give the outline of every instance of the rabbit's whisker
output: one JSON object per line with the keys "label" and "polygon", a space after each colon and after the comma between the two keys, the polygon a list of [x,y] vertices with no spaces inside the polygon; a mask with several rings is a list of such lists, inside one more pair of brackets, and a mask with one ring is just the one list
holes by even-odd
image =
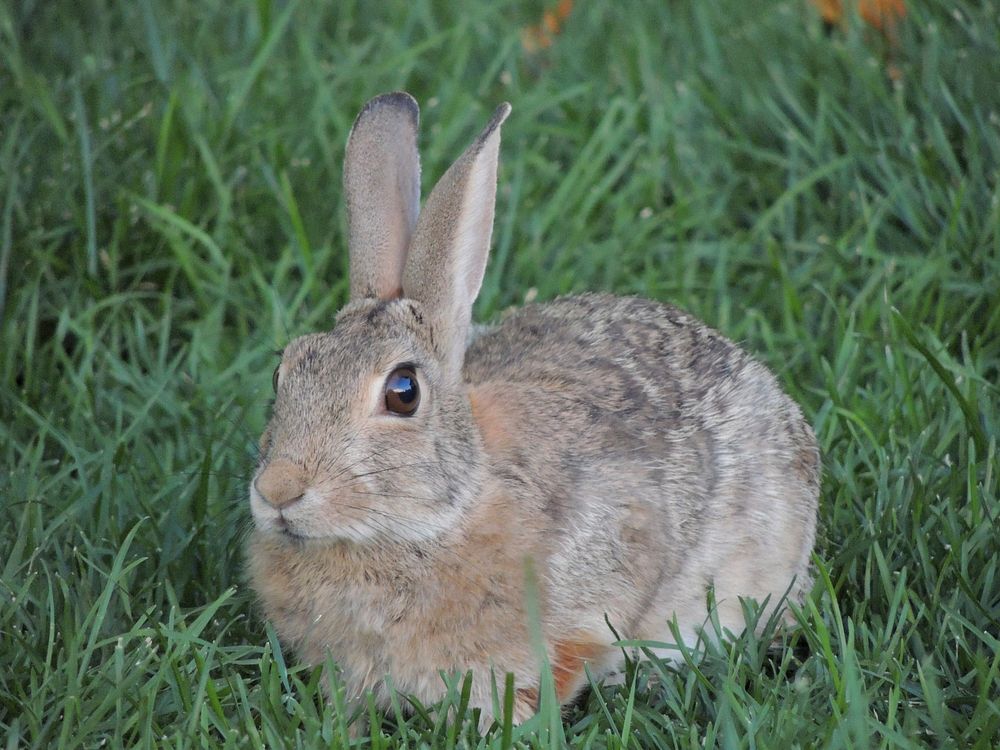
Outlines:
{"label": "rabbit's whisker", "polygon": [[395,465],[378,469],[363,473],[353,475],[352,480],[355,480],[374,475],[386,472],[424,466],[432,466],[441,464],[441,461],[422,461],[405,464]]}
{"label": "rabbit's whisker", "polygon": [[[403,537],[400,533],[379,519],[366,518],[357,520],[375,528],[400,545],[412,548],[416,548],[429,545],[437,549],[443,549],[443,546],[431,540],[423,540],[417,541]],[[464,573],[457,569],[443,568],[436,573],[458,581],[463,580]],[[452,547],[447,554],[459,562],[468,565],[474,565],[475,561],[466,555],[462,554]],[[344,507],[367,512],[371,509],[357,508],[353,506],[344,506]],[[406,528],[409,528],[419,531],[418,527],[410,526]]]}
{"label": "rabbit's whisker", "polygon": [[[443,526],[421,519],[414,518],[372,508],[347,504],[338,503],[338,507],[381,516],[391,520],[404,521],[415,524],[420,524],[424,527],[441,531],[447,530],[448,527]],[[371,493],[361,493],[365,495]],[[416,529],[416,526],[411,527]]]}

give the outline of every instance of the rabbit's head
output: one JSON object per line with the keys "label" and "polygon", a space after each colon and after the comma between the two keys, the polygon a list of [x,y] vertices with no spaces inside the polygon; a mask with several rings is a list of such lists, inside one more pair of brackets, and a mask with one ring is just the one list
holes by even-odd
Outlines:
{"label": "rabbit's head", "polygon": [[286,346],[274,379],[276,395],[271,419],[261,440],[261,459],[250,489],[252,511],[258,530],[297,539],[409,542],[431,538],[456,524],[484,481],[484,458],[461,373],[473,305],[482,281],[492,232],[500,129],[511,108],[502,104],[474,142],[443,176],[420,211],[420,184],[417,145],[418,107],[409,94],[395,93],[376,97],[365,106],[353,126],[346,149],[344,179],[348,216],[351,302],[339,312],[333,331],[302,336]]}

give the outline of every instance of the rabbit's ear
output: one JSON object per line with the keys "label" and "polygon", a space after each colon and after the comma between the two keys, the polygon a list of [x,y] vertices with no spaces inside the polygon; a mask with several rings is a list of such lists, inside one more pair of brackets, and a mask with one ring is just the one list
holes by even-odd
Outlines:
{"label": "rabbit's ear", "polygon": [[378,96],[367,103],[356,119],[347,142],[344,169],[344,189],[346,198],[349,234],[350,280],[351,299],[372,298],[390,299],[400,296],[404,263],[419,210],[420,190],[420,170],[417,140],[419,109],[415,100],[407,93],[397,92]]}
{"label": "rabbit's ear", "polygon": [[471,309],[480,289],[488,256],[494,216],[501,125],[510,113],[511,106],[505,102],[497,108],[486,127],[456,162],[451,166],[431,192],[416,227],[403,275],[404,296],[424,302],[436,330],[435,343],[445,360],[460,368],[463,360],[466,336],[471,319]]}

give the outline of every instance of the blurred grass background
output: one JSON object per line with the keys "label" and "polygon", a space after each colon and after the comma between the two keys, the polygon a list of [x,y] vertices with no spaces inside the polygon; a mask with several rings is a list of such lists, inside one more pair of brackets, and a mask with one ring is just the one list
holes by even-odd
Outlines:
{"label": "blurred grass background", "polygon": [[577,2],[547,46],[523,45],[549,8],[536,0],[452,4],[428,0],[377,3],[20,0],[0,6],[0,723],[6,747],[336,747],[348,742],[343,716],[323,702],[317,670],[298,669],[257,615],[243,579],[241,541],[250,519],[243,492],[268,407],[274,352],[295,335],[328,326],[348,291],[340,176],[344,140],[359,106],[377,92],[405,88],[421,101],[424,186],[438,178],[502,99],[515,107],[505,128],[493,252],[477,311],[486,320],[534,289],[542,300],[573,291],[606,290],[672,301],[698,315],[769,364],[815,425],[825,458],[817,581],[793,648],[768,658],[766,641],[745,636],[688,665],[631,667],[624,688],[599,687],[561,723],[553,712],[480,738],[455,685],[442,708],[420,707],[412,719],[395,711],[359,742],[362,746],[835,747],[997,747],[1000,743],[1000,565],[996,403],[1000,364],[1000,12],[991,0],[913,0],[892,44],[846,9],[841,25],[828,30],[806,0]]}

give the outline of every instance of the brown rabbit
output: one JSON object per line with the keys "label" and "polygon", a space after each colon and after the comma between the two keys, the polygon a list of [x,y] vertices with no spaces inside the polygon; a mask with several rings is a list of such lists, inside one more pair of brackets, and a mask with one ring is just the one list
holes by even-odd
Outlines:
{"label": "brown rabbit", "polygon": [[[600,676],[621,665],[605,616],[622,637],[672,642],[668,623],[675,616],[685,639],[693,642],[706,619],[706,590],[714,584],[718,622],[736,633],[745,627],[739,597],[755,597],[773,610],[785,596],[799,602],[810,583],[808,564],[814,539],[820,467],[815,437],[796,404],[783,393],[770,372],[722,336],[674,307],[646,300],[589,294],[524,307],[487,331],[471,336],[471,310],[483,277],[492,233],[500,131],[511,107],[501,104],[481,134],[439,181],[419,212],[418,106],[408,94],[395,92],[372,99],[359,114],[348,140],[344,177],[349,223],[351,302],[338,313],[334,330],[300,337],[287,346],[275,375],[276,398],[249,497],[256,528],[247,553],[253,584],[281,638],[311,664],[332,655],[352,696],[369,690],[385,705],[387,674],[397,689],[431,703],[446,691],[439,673],[474,672],[471,702],[487,727],[494,716],[493,676],[514,673],[517,721],[535,712],[541,666],[531,640],[531,627],[540,628],[560,702],[570,702],[585,683],[584,664]],[[529,624],[525,596],[536,596],[541,622]]]}

